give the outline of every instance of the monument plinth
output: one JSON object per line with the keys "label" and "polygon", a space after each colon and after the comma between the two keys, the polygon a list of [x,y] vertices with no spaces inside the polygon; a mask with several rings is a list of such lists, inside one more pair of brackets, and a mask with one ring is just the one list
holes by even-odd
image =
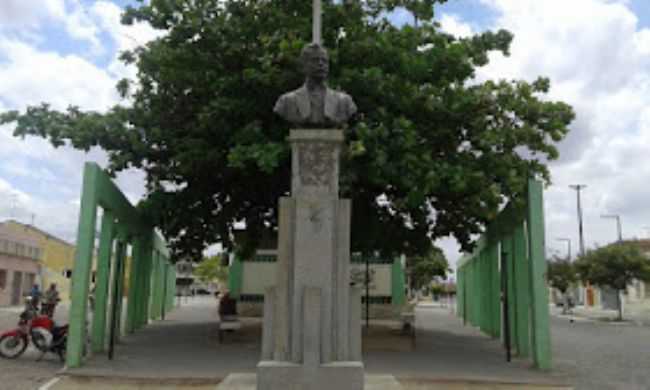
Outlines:
{"label": "monument plinth", "polygon": [[277,284],[268,290],[265,297],[265,312],[262,351],[262,361],[258,364],[257,390],[333,388],[334,382],[339,390],[363,390],[364,373],[361,361],[361,306],[360,291],[350,286],[349,260],[351,201],[338,198],[339,156],[344,139],[342,130],[301,129],[291,131],[289,139],[292,146],[292,196],[280,199]]}

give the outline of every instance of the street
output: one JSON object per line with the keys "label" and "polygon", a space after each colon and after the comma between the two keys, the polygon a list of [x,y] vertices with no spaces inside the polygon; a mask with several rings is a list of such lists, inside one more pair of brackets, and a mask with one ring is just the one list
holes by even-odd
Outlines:
{"label": "street", "polygon": [[[580,390],[650,390],[650,328],[626,324],[605,323],[577,318],[572,324],[567,317],[553,317],[551,319],[551,330],[555,370],[550,377],[565,377]],[[372,351],[365,356],[367,371],[372,373],[392,371],[398,376],[422,377],[425,373],[458,378],[463,376],[463,372],[471,368],[471,374],[485,377],[491,372],[499,371],[504,378],[525,379],[520,375],[538,377],[534,370],[521,370],[521,364],[514,362],[509,366],[499,358],[481,362],[476,356],[460,356],[464,353],[474,355],[479,352],[494,351],[500,358],[499,344],[486,338],[483,343],[474,337],[474,350],[468,349],[466,328],[458,327],[458,320],[450,316],[446,308],[418,308],[418,347],[416,351],[392,352]],[[53,377],[63,366],[56,356],[49,355],[41,361],[36,361],[38,355],[31,346],[24,355],[15,360],[0,359],[0,390],[34,390]],[[18,317],[18,310],[2,308],[0,312],[0,329],[5,330],[15,325]],[[67,310],[59,310],[56,317],[59,322],[64,322]],[[254,347],[251,360],[244,365],[253,365],[257,354]]]}
{"label": "street", "polygon": [[637,326],[625,323],[621,324],[590,321],[579,319],[572,323],[566,318],[551,317],[551,334],[553,346],[553,358],[556,369],[566,372],[575,380],[576,389],[583,390],[650,390],[650,328]]}
{"label": "street", "polygon": [[[0,358],[0,389],[5,390],[34,390],[54,376],[63,366],[58,357],[52,354],[48,354],[40,361],[35,361],[40,355],[31,344],[23,355],[14,360]],[[0,333],[17,326],[19,315],[22,308],[0,308]],[[57,323],[65,323],[67,316],[67,307],[59,306],[55,315],[55,319]]]}

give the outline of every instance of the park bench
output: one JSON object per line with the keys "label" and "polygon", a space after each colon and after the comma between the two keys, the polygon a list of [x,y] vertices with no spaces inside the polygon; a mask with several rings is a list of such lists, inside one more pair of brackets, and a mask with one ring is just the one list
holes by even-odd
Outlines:
{"label": "park bench", "polygon": [[218,327],[218,340],[219,344],[223,343],[224,333],[228,331],[233,331],[241,329],[242,325],[237,316],[224,316],[219,318]]}
{"label": "park bench", "polygon": [[411,337],[411,341],[414,348],[415,346],[416,337],[415,324],[415,313],[413,310],[408,312],[404,312],[400,313],[400,318],[402,333],[407,334]]}

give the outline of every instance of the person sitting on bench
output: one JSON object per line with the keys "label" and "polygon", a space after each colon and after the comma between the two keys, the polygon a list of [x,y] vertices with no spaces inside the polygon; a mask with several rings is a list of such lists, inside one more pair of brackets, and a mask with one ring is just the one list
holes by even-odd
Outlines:
{"label": "person sitting on bench", "polygon": [[230,297],[228,290],[222,296],[220,300],[219,307],[219,314],[221,321],[237,321],[237,313],[236,300]]}

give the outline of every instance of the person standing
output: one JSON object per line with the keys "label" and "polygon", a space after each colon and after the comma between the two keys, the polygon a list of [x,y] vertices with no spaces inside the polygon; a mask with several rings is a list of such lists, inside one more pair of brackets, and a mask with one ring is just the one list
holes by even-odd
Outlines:
{"label": "person standing", "polygon": [[34,284],[31,290],[30,291],[29,296],[31,299],[31,303],[30,301],[31,307],[35,310],[37,310],[42,296],[42,293],[40,289],[38,284]]}
{"label": "person standing", "polygon": [[59,295],[56,284],[52,283],[49,288],[45,293],[44,297],[44,301],[42,307],[42,314],[48,315],[49,317],[53,317],[56,306],[60,300]]}

